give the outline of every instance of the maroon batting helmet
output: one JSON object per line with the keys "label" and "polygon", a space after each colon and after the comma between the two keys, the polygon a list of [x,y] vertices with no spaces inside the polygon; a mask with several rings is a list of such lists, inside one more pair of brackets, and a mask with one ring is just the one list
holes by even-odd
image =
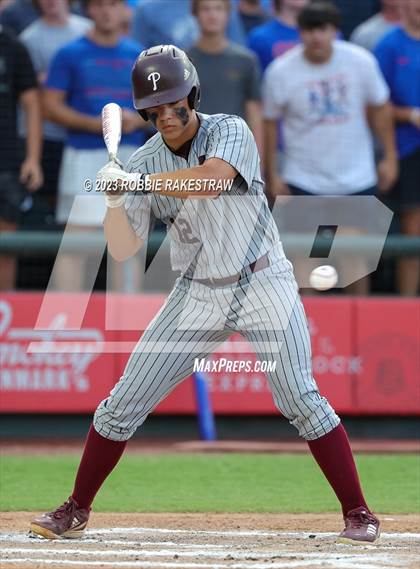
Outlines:
{"label": "maroon batting helmet", "polygon": [[146,120],[148,119],[145,109],[159,105],[173,103],[187,97],[191,109],[197,109],[200,101],[200,84],[196,69],[184,51],[173,45],[158,45],[141,52],[132,69],[133,102],[140,115]]}

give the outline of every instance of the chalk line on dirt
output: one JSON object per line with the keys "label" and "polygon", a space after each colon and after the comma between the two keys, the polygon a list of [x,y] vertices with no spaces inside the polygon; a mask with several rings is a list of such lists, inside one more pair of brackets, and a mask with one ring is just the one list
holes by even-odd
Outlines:
{"label": "chalk line on dirt", "polygon": [[[173,568],[180,569],[181,566],[183,569],[288,569],[306,567],[332,567],[336,569],[354,569],[354,562],[349,563],[347,560],[336,559],[319,561],[315,560],[306,560],[279,562],[239,564],[216,564],[183,562],[182,565],[176,562],[120,561],[121,562],[103,560],[97,561],[65,560],[30,558],[3,559],[3,563],[37,563],[41,562],[46,565],[55,564],[62,564],[78,566],[94,566],[131,567],[172,569]],[[375,565],[371,563],[358,563],[357,569],[392,569],[396,566],[388,565]]]}
{"label": "chalk line on dirt", "polygon": [[[253,549],[243,552],[235,552],[231,550],[220,551],[204,550],[175,552],[171,550],[121,549],[114,549],[100,550],[86,549],[46,548],[18,548],[10,547],[1,549],[3,553],[41,553],[44,555],[71,555],[76,553],[91,556],[105,557],[109,556],[124,557],[165,557],[172,556],[176,553],[180,558],[189,557],[197,557],[218,558],[223,559],[228,556],[229,560],[240,559],[250,560],[260,557],[268,559],[289,558],[303,557],[313,559],[322,559],[330,557],[337,558],[338,552],[313,552],[291,551],[283,552],[260,550]],[[371,552],[369,555],[372,561],[385,562],[389,561],[389,556],[380,552],[376,553]],[[340,558],[355,561],[360,560],[360,556],[354,552],[350,553],[340,552]]]}

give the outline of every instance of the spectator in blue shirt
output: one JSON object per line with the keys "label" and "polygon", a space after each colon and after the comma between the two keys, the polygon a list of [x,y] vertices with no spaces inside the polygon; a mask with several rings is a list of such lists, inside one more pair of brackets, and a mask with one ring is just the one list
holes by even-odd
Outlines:
{"label": "spectator in blue shirt", "polygon": [[274,0],[275,18],[262,25],[255,28],[250,32],[249,39],[249,46],[258,56],[263,71],[274,58],[280,56],[300,42],[299,31],[297,25],[297,18],[300,11],[308,2],[308,0]]}
{"label": "spectator in blue shirt", "polygon": [[[92,24],[90,20],[70,12],[69,0],[37,0],[37,5],[42,15],[24,29],[20,37],[30,54],[38,79],[39,84],[42,89],[52,59],[59,49],[70,42],[87,33]],[[63,140],[66,134],[64,130],[55,124],[45,121],[43,125],[43,143],[42,162],[44,173],[44,184],[38,193],[50,216],[54,215],[58,183],[58,177],[63,147]]]}
{"label": "spectator in blue shirt", "polygon": [[[132,24],[132,36],[147,48],[154,45],[167,44],[173,44],[187,51],[199,38],[199,29],[196,20],[192,14],[191,5],[191,0],[141,0],[134,12]],[[227,30],[227,35],[230,40],[241,45],[246,45],[246,35],[238,14],[236,10],[232,9]]]}
{"label": "spectator in blue shirt", "polygon": [[[403,234],[420,236],[420,192],[419,188],[420,172],[420,2],[408,1],[401,4],[402,25],[389,32],[377,45],[375,53],[386,80],[389,84],[397,128],[397,143],[400,162],[400,179],[389,195],[391,204],[399,214]],[[418,293],[420,277],[420,258],[401,259],[397,271],[398,285],[401,294],[410,296]]]}
{"label": "spectator in blue shirt", "polygon": [[[119,154],[123,163],[145,140],[145,134],[140,129],[146,125],[132,106],[131,69],[142,47],[131,39],[121,38],[121,23],[124,17],[125,0],[85,0],[86,13],[94,21],[94,26],[87,34],[61,48],[53,59],[45,85],[44,102],[47,118],[67,129],[67,135],[60,172],[57,211],[57,222],[75,227],[89,229],[101,226],[105,213],[103,198],[99,194],[89,196],[88,208],[84,200],[74,200],[77,195],[86,195],[83,184],[86,179],[95,180],[96,173],[109,158],[102,137],[101,111],[104,105],[110,102],[118,103],[123,109],[122,137]],[[79,290],[83,287],[82,276],[86,273],[81,257],[61,256],[58,262],[56,283],[60,289]]]}

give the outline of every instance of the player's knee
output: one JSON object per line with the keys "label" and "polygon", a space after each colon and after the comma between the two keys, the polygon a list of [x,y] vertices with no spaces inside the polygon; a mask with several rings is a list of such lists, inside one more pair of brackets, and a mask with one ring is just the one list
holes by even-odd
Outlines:
{"label": "player's knee", "polygon": [[123,415],[120,410],[113,408],[108,399],[106,399],[100,403],[94,414],[93,424],[96,431],[105,438],[116,441],[124,441],[130,439],[134,434],[138,426],[130,424],[130,420]]}
{"label": "player's knee", "polygon": [[314,440],[323,436],[332,430],[339,424],[340,420],[328,401],[317,392],[310,392],[301,396],[299,400],[295,405],[293,416],[289,419],[291,424],[298,430],[300,436],[306,440]]}

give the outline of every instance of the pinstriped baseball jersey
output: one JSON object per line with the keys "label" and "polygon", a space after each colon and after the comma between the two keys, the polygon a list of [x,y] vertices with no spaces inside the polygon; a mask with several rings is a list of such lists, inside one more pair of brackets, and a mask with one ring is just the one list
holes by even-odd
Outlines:
{"label": "pinstriped baseball jersey", "polygon": [[[159,218],[167,223],[172,239],[172,265],[182,271],[164,305],[148,326],[130,357],[122,376],[109,395],[96,409],[94,423],[97,432],[113,440],[127,440],[144,421],[153,408],[193,370],[194,358],[205,357],[232,334],[238,332],[251,342],[259,359],[277,361],[276,369],[267,375],[275,404],[305,439],[313,440],[331,431],[340,421],[327,400],[320,395],[312,374],[310,339],[304,312],[290,262],[286,259],[263,192],[263,183],[260,176],[257,149],[251,133],[241,118],[225,115],[199,115],[200,127],[191,145],[187,160],[169,150],[158,133],[130,158],[128,171],[152,172],[173,171],[197,165],[212,157],[218,157],[231,164],[238,172],[231,193],[214,198],[182,200],[157,194],[140,195],[128,194],[126,202],[127,214],[137,234],[143,239],[147,238],[149,218]],[[262,256],[267,251],[268,266],[254,272],[243,271],[237,281],[225,286],[199,282],[197,278],[220,278],[241,272],[242,268]],[[195,268],[193,280],[189,272]]]}
{"label": "pinstriped baseball jersey", "polygon": [[222,159],[235,168],[238,173],[229,191],[224,191],[215,198],[183,200],[154,193],[147,196],[131,194],[126,201],[127,214],[137,234],[144,240],[148,235],[149,220],[160,219],[167,225],[171,240],[171,258],[172,268],[186,274],[193,273],[195,278],[223,278],[237,273],[270,250],[279,240],[278,232],[268,206],[263,190],[264,186],[260,172],[258,152],[253,136],[245,122],[240,117],[222,114],[207,115],[198,113],[200,127],[192,142],[187,159],[172,152],[164,142],[160,133],[155,135],[133,154],[126,167],[126,171],[149,173],[169,172],[200,165],[206,160],[214,157]]}

